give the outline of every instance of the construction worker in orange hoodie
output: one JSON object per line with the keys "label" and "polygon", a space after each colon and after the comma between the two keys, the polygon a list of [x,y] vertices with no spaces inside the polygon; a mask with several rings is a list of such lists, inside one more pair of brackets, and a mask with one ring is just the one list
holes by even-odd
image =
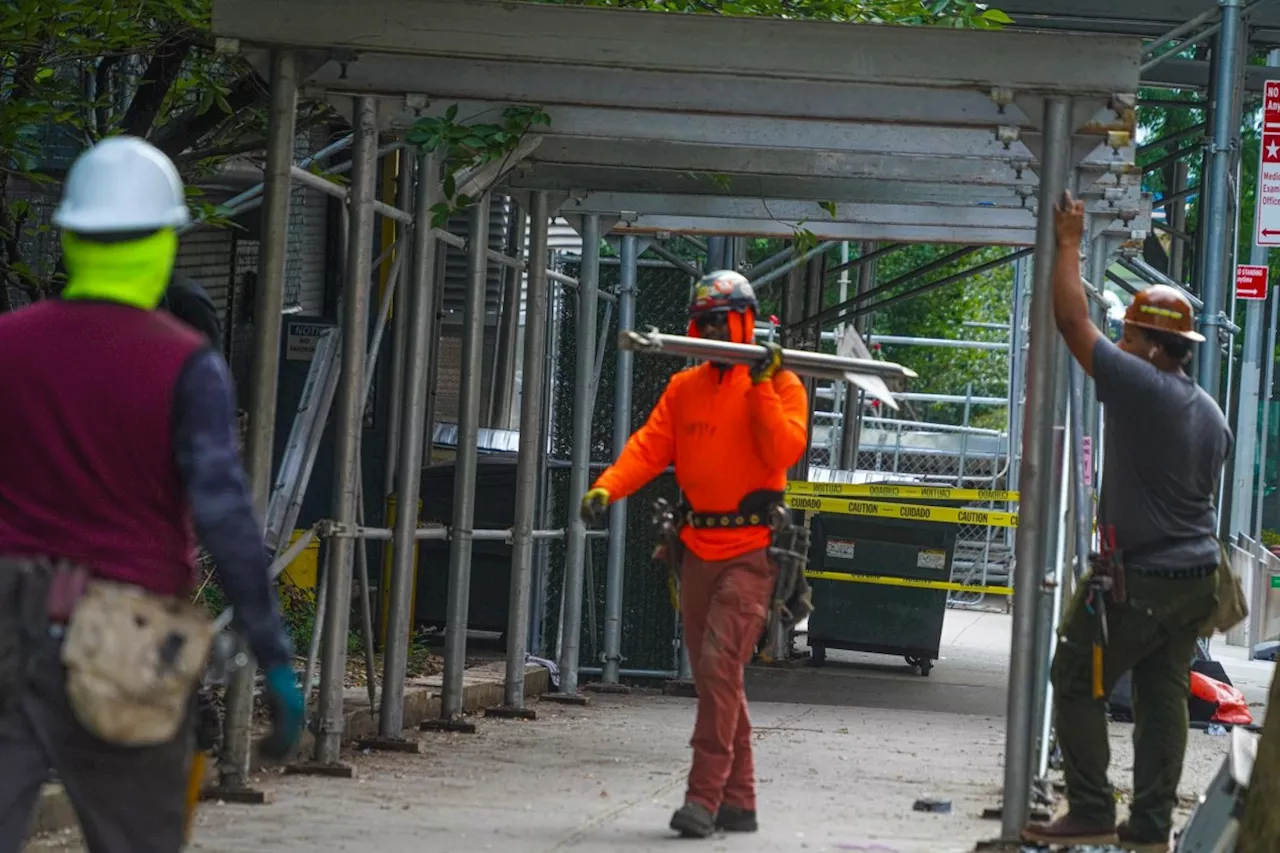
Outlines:
{"label": "construction worker in orange hoodie", "polygon": [[[757,829],[751,731],[744,688],[744,668],[762,634],[779,571],[769,553],[773,533],[768,525],[772,508],[783,504],[787,469],[800,459],[807,445],[808,402],[804,387],[794,373],[781,369],[781,347],[770,343],[767,356],[756,366],[705,363],[674,374],[645,425],[630,438],[622,454],[585,495],[581,514],[589,523],[600,517],[611,502],[633,494],[672,464],[687,507],[683,515],[680,610],[699,702],[692,743],[693,758],[684,805],[673,816],[670,827],[685,837],[710,837],[717,829],[749,833]],[[752,344],[758,303],[749,281],[734,271],[718,271],[703,277],[694,291],[689,336]]]}

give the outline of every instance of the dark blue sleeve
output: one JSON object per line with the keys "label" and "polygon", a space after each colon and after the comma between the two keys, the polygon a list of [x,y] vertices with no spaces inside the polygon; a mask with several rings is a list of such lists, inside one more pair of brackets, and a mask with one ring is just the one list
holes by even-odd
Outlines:
{"label": "dark blue sleeve", "polygon": [[186,364],[175,389],[174,410],[175,448],[177,463],[192,511],[195,532],[215,563],[218,581],[234,611],[234,627],[246,638],[261,667],[290,663],[292,652],[283,625],[271,579],[263,531],[257,518],[247,476],[240,459],[237,444],[235,407],[231,380],[224,359],[213,350],[203,350]]}

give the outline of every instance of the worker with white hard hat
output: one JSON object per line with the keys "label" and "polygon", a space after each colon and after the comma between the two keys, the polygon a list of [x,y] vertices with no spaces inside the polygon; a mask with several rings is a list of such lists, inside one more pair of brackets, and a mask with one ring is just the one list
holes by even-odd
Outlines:
{"label": "worker with white hard hat", "polygon": [[226,363],[204,336],[156,309],[169,283],[178,245],[177,228],[189,221],[182,181],[170,159],[144,140],[118,136],[95,145],[72,165],[53,222],[60,229],[68,280],[60,300],[43,301],[0,318],[0,517],[0,853],[18,853],[46,777],[56,772],[77,812],[89,849],[98,853],[171,853],[182,847],[186,784],[193,737],[192,701],[213,641],[213,620],[192,602],[197,536],[216,562],[221,587],[235,610],[235,624],[266,673],[265,694],[275,725],[261,748],[269,757],[288,754],[300,737],[304,706],[291,665],[291,650],[271,583],[264,540],[237,447],[234,402]]}

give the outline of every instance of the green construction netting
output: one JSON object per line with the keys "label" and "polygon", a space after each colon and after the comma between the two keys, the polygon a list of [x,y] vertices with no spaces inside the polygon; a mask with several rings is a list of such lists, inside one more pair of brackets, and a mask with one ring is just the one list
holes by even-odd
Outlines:
{"label": "green construction netting", "polygon": [[[628,500],[622,619],[623,669],[675,669],[675,620],[667,590],[665,569],[651,560],[655,542],[650,520],[652,503],[660,497],[676,502],[678,495],[673,476],[663,475]],[[592,478],[611,460],[614,428],[630,432],[642,425],[671,377],[685,365],[681,360],[651,356],[634,357],[632,400],[629,416],[615,417],[617,311],[603,302],[599,303],[598,332],[605,342],[602,364],[593,413],[591,442]],[[576,355],[576,295],[560,290],[554,348],[551,457],[567,463],[571,454],[574,375]],[[677,269],[643,267],[638,272],[636,300],[636,329],[658,328],[666,333],[684,333],[692,278]],[[580,662],[585,666],[599,665],[603,651],[607,539],[590,539],[585,579]],[[550,549],[543,642],[549,653],[557,649],[565,548],[564,542],[555,542]],[[568,507],[568,468],[552,468],[551,489],[552,519],[563,519],[576,508]],[[601,267],[600,290],[614,293],[620,277],[618,264],[606,264]],[[577,277],[578,264],[565,265],[565,273]]]}

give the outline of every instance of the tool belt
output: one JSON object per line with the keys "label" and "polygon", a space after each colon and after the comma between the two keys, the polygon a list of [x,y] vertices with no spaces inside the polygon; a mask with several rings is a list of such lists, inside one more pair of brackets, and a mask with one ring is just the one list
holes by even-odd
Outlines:
{"label": "tool belt", "polygon": [[662,498],[654,503],[652,519],[659,540],[653,558],[665,563],[668,569],[668,583],[674,609],[678,611],[680,575],[685,547],[680,538],[680,530],[686,525],[699,529],[739,529],[751,527],[768,527],[773,533],[768,553],[779,569],[765,630],[771,633],[779,623],[788,631],[813,612],[812,592],[805,574],[809,547],[809,529],[793,522],[780,493],[764,490],[748,494],[735,512],[707,513],[695,512],[685,504],[677,508]]}
{"label": "tool belt", "polygon": [[682,518],[685,524],[691,527],[701,529],[738,529],[750,527],[761,527],[770,526],[766,517],[761,511],[748,514],[734,513],[699,513],[687,510]]}
{"label": "tool belt", "polygon": [[121,747],[154,746],[173,739],[188,716],[192,695],[203,673],[214,638],[214,624],[204,611],[187,600],[153,594],[136,586],[91,578],[84,567],[63,565],[54,571],[48,601],[50,631],[65,630],[60,656],[66,671],[66,690],[70,706],[82,727],[103,741]]}
{"label": "tool belt", "polygon": [[751,492],[744,496],[735,510],[724,512],[697,512],[683,502],[680,507],[683,523],[696,529],[738,529],[754,527],[775,527],[774,512],[784,506],[785,492],[764,489]]}

